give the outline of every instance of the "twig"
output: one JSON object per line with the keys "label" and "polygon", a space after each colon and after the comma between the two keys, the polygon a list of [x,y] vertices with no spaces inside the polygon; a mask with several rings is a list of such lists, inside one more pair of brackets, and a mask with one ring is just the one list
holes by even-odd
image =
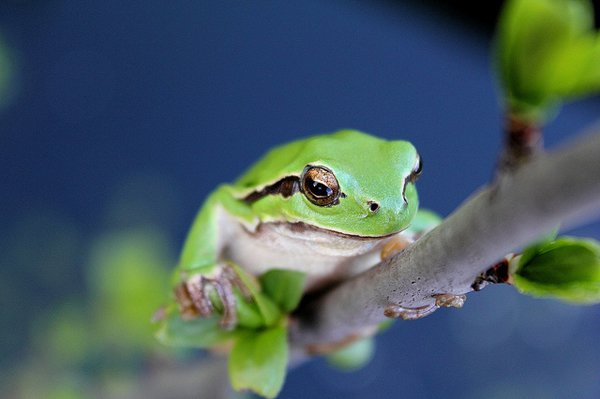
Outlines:
{"label": "twig", "polygon": [[540,126],[533,122],[520,118],[512,113],[508,113],[505,121],[504,132],[504,143],[503,150],[500,156],[497,169],[499,174],[509,173],[518,167],[526,163],[534,156],[539,154],[543,149],[543,134]]}
{"label": "twig", "polygon": [[343,283],[303,309],[291,327],[290,338],[297,360],[309,345],[339,341],[367,326],[374,325],[385,320],[384,309],[391,305],[400,305],[405,308],[420,308],[432,305],[436,294],[464,294],[470,292],[477,276],[491,265],[496,264],[504,255],[552,230],[560,223],[564,226],[574,225],[600,213],[600,131],[596,128],[596,132],[558,151],[541,155],[523,167],[502,175],[493,184],[478,191],[439,226],[402,252],[360,275]]}

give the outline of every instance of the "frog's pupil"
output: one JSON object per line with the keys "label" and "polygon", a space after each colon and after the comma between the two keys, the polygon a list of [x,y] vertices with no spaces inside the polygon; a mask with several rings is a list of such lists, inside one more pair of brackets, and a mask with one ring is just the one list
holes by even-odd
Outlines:
{"label": "frog's pupil", "polygon": [[319,182],[309,179],[308,183],[308,187],[309,187],[311,192],[317,197],[328,197],[332,195],[333,194],[333,190],[329,187]]}

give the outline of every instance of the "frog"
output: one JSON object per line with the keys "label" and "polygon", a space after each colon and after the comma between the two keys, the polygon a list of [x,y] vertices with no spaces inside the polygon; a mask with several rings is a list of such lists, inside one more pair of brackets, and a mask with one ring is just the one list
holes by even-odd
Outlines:
{"label": "frog", "polygon": [[[236,301],[251,300],[250,292],[230,265],[235,264],[252,276],[258,276],[272,269],[295,270],[306,274],[305,293],[316,292],[373,267],[382,259],[401,251],[423,232],[423,226],[418,232],[409,228],[419,211],[416,181],[422,171],[422,160],[414,145],[404,140],[387,140],[357,130],[345,129],[331,133],[315,135],[275,147],[269,151],[234,182],[220,185],[204,201],[189,231],[173,276],[173,292],[182,318],[210,317],[219,312],[221,329],[230,330],[236,327]],[[215,293],[220,303],[215,307]]]}

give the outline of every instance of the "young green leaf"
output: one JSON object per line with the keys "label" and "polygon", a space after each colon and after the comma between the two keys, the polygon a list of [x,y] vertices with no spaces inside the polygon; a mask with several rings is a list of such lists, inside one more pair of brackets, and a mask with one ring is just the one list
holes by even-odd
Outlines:
{"label": "young green leaf", "polygon": [[419,209],[413,220],[412,220],[407,232],[415,234],[422,234],[422,233],[432,229],[438,225],[439,225],[442,219],[439,215],[432,211],[425,209]]}
{"label": "young green leaf", "polygon": [[600,302],[600,244],[592,240],[587,240],[563,237],[552,242],[528,248],[518,260],[516,268],[512,273],[514,285],[523,293],[539,296],[553,297],[571,302],[584,303],[595,303]]}
{"label": "young green leaf", "polygon": [[565,98],[579,97],[598,92],[600,88],[600,35],[591,33],[574,40],[571,44],[560,49],[555,58],[555,78],[549,83],[549,88],[558,95]]}
{"label": "young green leaf", "polygon": [[261,292],[255,294],[253,298],[259,309],[263,318],[265,325],[270,327],[276,324],[280,320],[282,315],[280,310],[276,304],[268,297]]}
{"label": "young green leaf", "polygon": [[234,331],[226,331],[219,327],[219,317],[202,318],[198,318],[191,320],[183,320],[177,312],[167,312],[169,313],[161,323],[159,330],[155,334],[156,338],[163,344],[168,346],[179,347],[208,348],[226,341],[236,336],[240,332]]}
{"label": "young green leaf", "polygon": [[555,229],[541,236],[534,242],[525,248],[523,250],[520,256],[520,264],[524,264],[529,263],[530,260],[538,254],[538,253],[544,246],[549,244],[556,240],[558,233],[559,227],[558,225]]}
{"label": "young green leaf", "polygon": [[589,0],[508,0],[498,25],[496,63],[501,83],[511,112],[523,119],[538,121],[546,117],[555,105],[563,99],[593,93],[600,88],[600,69],[598,49],[598,35],[593,30],[593,9]]}
{"label": "young green leaf", "polygon": [[287,330],[286,326],[277,326],[265,330],[244,332],[236,341],[229,356],[229,374],[232,385],[235,390],[249,389],[267,398],[274,398],[280,391],[285,378],[288,356]]}
{"label": "young green leaf", "polygon": [[265,326],[265,320],[260,309],[253,299],[249,301],[237,292],[235,293],[236,303],[236,311],[238,323],[239,327],[254,329],[261,328]]}
{"label": "young green leaf", "polygon": [[327,355],[327,359],[328,363],[337,368],[346,371],[353,371],[365,366],[373,357],[375,349],[375,344],[374,337],[368,337],[357,341],[339,350]]}
{"label": "young green leaf", "polygon": [[[237,319],[239,327],[252,328],[260,328],[265,326],[265,321],[261,311],[253,298],[248,299],[236,288],[233,293],[235,297],[235,302]],[[211,290],[209,293],[209,297],[216,313],[222,315],[223,309],[223,304],[216,290]]]}
{"label": "young green leaf", "polygon": [[291,270],[271,269],[260,277],[260,281],[264,291],[280,308],[284,312],[290,312],[298,306],[303,293],[306,277],[305,273]]}
{"label": "young green leaf", "polygon": [[238,276],[251,293],[252,299],[256,304],[260,312],[266,326],[273,326],[281,317],[281,312],[275,303],[271,299],[261,292],[261,287],[254,277],[238,266],[234,264],[231,265]]}

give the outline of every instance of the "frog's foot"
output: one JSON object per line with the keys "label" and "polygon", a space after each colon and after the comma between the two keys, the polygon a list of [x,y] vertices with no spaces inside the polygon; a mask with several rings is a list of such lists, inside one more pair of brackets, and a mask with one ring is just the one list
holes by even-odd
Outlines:
{"label": "frog's foot", "polygon": [[447,307],[462,308],[466,300],[466,295],[444,294],[434,294],[435,302],[435,306],[439,308],[440,307]]}
{"label": "frog's foot", "polygon": [[404,320],[415,320],[429,315],[441,307],[450,307],[461,308],[464,304],[466,297],[465,295],[443,294],[434,294],[435,301],[433,304],[415,308],[405,307],[398,305],[388,305],[384,310],[384,316],[392,318],[400,318]]}
{"label": "frog's foot", "polygon": [[215,293],[222,306],[222,317],[220,321],[220,327],[226,330],[230,330],[234,328],[237,322],[236,307],[236,301],[234,293],[234,287],[239,289],[244,297],[249,298],[250,294],[247,288],[241,281],[233,269],[228,265],[218,267],[216,272],[210,276],[199,274],[193,275],[176,286],[174,290],[176,299],[183,319],[192,319],[198,317],[209,317],[215,313],[215,307],[211,299],[211,294]]}
{"label": "frog's foot", "polygon": [[415,320],[429,315],[439,308],[433,304],[431,305],[427,305],[420,307],[410,308],[412,307],[405,307],[398,305],[388,305],[384,310],[384,316],[391,318],[399,318],[405,320]]}
{"label": "frog's foot", "polygon": [[414,240],[410,237],[399,234],[392,237],[383,247],[381,251],[380,255],[381,261],[391,257],[396,254],[400,252],[410,245]]}

